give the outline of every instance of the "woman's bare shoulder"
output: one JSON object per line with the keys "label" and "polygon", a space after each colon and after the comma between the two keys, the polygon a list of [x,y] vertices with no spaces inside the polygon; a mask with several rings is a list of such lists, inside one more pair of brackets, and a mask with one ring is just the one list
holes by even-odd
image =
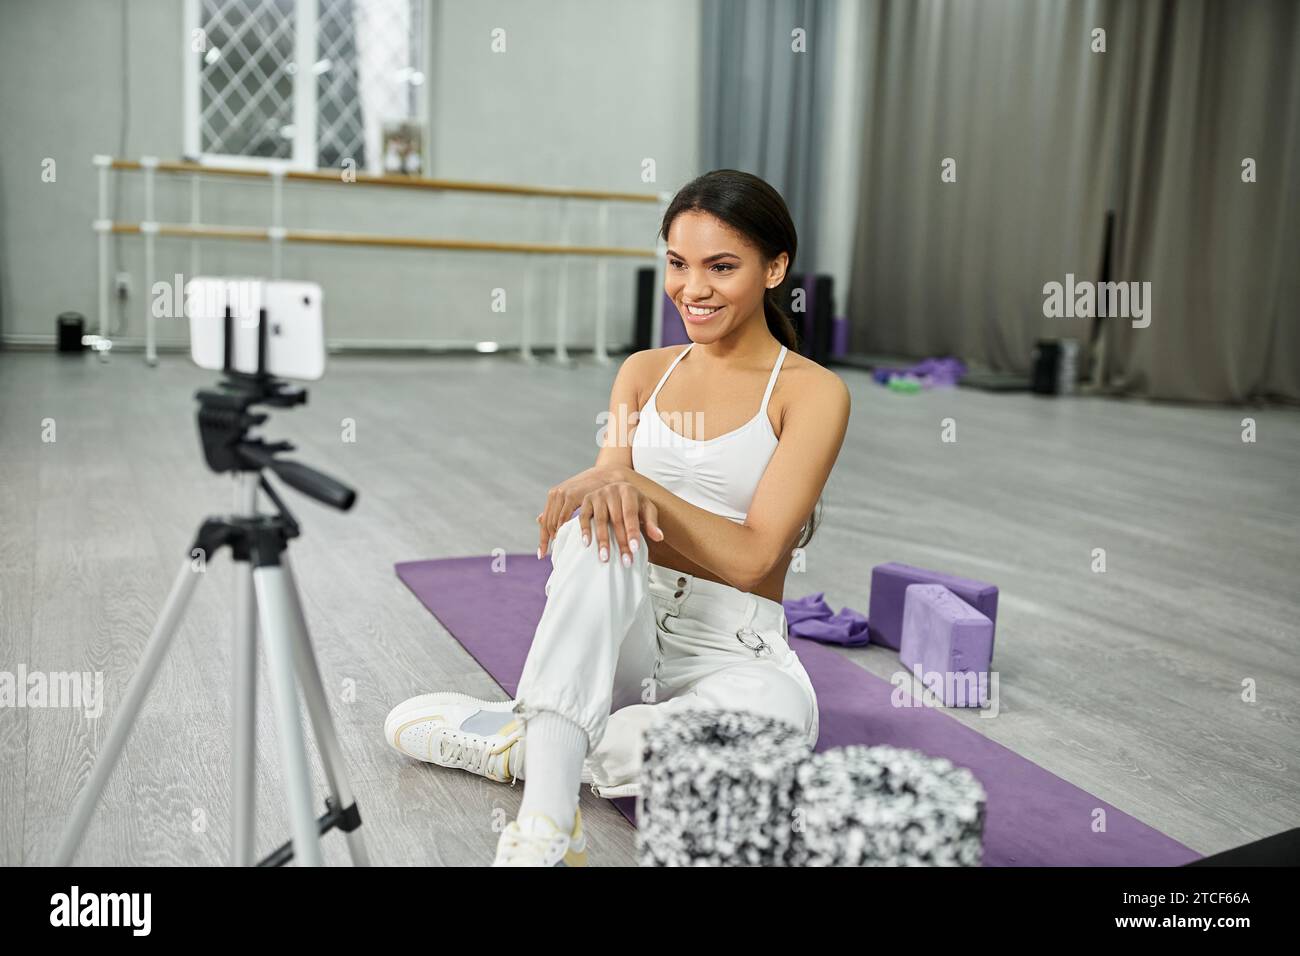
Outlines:
{"label": "woman's bare shoulder", "polygon": [[657,348],[649,348],[630,353],[624,360],[624,364],[639,368],[649,368],[661,364],[666,366],[682,349],[682,345],[670,345]]}
{"label": "woman's bare shoulder", "polygon": [[[651,389],[675,357],[682,351],[682,345],[672,345],[658,348],[650,348],[631,353],[625,358],[622,367],[640,391],[648,382]],[[649,387],[643,390],[648,395]]]}
{"label": "woman's bare shoulder", "polygon": [[623,359],[618,376],[636,397],[638,408],[647,401],[650,393],[675,356],[681,351],[681,346],[676,345],[657,348],[650,348],[630,353]]}
{"label": "woman's bare shoulder", "polygon": [[850,401],[849,390],[844,380],[833,371],[790,349],[786,355],[772,400],[777,409],[783,425],[790,410],[807,407],[822,409],[844,407],[846,414]]}

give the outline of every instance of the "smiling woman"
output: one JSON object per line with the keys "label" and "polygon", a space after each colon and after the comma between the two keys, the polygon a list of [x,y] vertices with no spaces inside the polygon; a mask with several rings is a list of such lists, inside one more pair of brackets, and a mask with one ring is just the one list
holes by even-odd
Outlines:
{"label": "smiling woman", "polygon": [[[668,244],[665,290],[677,306],[692,341],[684,350],[666,349],[643,354],[658,384],[636,383],[634,402],[640,413],[630,449],[603,449],[597,463],[632,469],[631,481],[663,511],[665,491],[709,514],[683,514],[685,527],[671,529],[675,515],[666,516],[664,543],[651,541],[652,560],[779,601],[794,548],[808,545],[816,526],[816,504],[842,442],[849,409],[847,389],[839,377],[798,354],[795,328],[778,303],[797,251],[797,234],[783,198],[768,183],[746,172],[722,169],[698,177],[677,193],[662,219],[661,234]],[[714,514],[729,519],[751,533],[741,540],[711,519]],[[690,434],[671,423],[683,419],[698,425]],[[643,387],[654,389],[643,403]],[[807,425],[785,431],[804,418]]]}
{"label": "smiling woman", "polygon": [[[637,796],[644,731],[665,713],[701,706],[752,711],[796,726],[813,746],[820,730],[813,684],[792,648],[781,597],[794,547],[811,539],[816,505],[843,442],[850,412],[849,393],[841,378],[798,354],[794,326],[776,303],[798,245],[793,224],[782,197],[762,179],[734,170],[717,170],[691,181],[672,201],[660,227],[668,245],[665,287],[686,321],[690,345],[638,352],[625,359],[610,393],[611,421],[622,421],[627,408],[639,409],[630,442],[624,429],[607,429],[594,466],[551,488],[540,516],[539,559],[554,540],[546,602],[512,702],[490,702],[447,691],[411,699],[392,711],[386,731],[391,746],[413,757],[504,781],[520,777],[527,781],[518,819],[506,827],[498,844],[497,865],[579,865],[585,861],[585,838],[576,794],[583,780],[601,797]],[[612,560],[611,537],[622,560]]]}

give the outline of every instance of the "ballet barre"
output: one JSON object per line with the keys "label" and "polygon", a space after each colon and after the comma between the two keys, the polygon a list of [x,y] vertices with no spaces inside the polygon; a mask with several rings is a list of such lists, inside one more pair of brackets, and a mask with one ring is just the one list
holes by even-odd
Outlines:
{"label": "ballet barre", "polygon": [[[599,363],[609,362],[605,316],[608,303],[608,264],[611,259],[653,259],[656,289],[663,286],[667,243],[657,235],[655,249],[613,246],[608,242],[610,205],[617,202],[653,206],[656,228],[672,193],[638,193],[556,186],[538,186],[339,171],[294,169],[285,164],[248,168],[165,161],[146,156],[137,161],[98,155],[92,160],[98,171],[98,216],[92,225],[98,237],[99,293],[99,348],[103,357],[112,346],[109,339],[110,237],[116,235],[144,237],[144,288],[150,289],[156,274],[155,243],[161,238],[190,241],[190,275],[200,273],[199,241],[217,240],[271,243],[271,278],[281,277],[281,249],[287,243],[512,255],[561,257],[556,299],[555,361],[565,365],[573,364],[566,345],[568,304],[568,261],[578,257],[598,260],[595,302],[597,315],[592,353]],[[378,188],[492,194],[553,200],[559,204],[559,243],[511,242],[362,233],[331,230],[287,228],[284,222],[283,189],[285,181],[322,185],[333,184]],[[269,180],[272,189],[269,226],[228,226],[202,223],[200,183],[203,177]],[[156,215],[155,184],[158,174],[190,178],[190,223],[159,222]],[[143,173],[144,214],[139,222],[116,221],[109,216],[113,172]],[[572,242],[571,204],[575,202],[597,202],[597,243],[583,244]],[[531,307],[533,270],[526,267],[523,317],[520,329],[520,355],[526,361],[533,362]],[[156,318],[147,293],[145,297],[146,363],[157,365]],[[653,309],[651,335],[654,346],[662,341],[662,311]]]}

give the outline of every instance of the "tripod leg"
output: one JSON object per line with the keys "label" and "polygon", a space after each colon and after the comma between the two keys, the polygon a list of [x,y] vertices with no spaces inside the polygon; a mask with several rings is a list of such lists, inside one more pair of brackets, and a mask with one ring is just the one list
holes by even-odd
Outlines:
{"label": "tripod leg", "polygon": [[232,704],[232,810],[233,816],[231,866],[249,866],[253,863],[254,839],[256,696],[256,660],[257,608],[254,600],[252,567],[250,562],[236,562],[235,573]]}
{"label": "tripod leg", "polygon": [[56,853],[53,865],[68,866],[77,851],[104,788],[119,758],[135,721],[196,587],[203,575],[186,559],[177,575],[147,644],[141,663],[129,685],[108,737],[98,755],[89,780],[79,796]]}
{"label": "tripod leg", "polygon": [[295,610],[288,596],[290,592],[281,567],[276,564],[254,568],[253,577],[262,639],[266,652],[286,787],[294,856],[300,866],[320,866],[322,859],[318,827],[312,808],[312,789],[307,755],[300,722],[294,668],[294,648]]}
{"label": "tripod leg", "polygon": [[[287,551],[281,556],[284,584],[288,590],[287,599],[291,602],[295,624],[293,632],[295,664],[315,733],[329,790],[337,806],[343,810],[352,805],[354,800],[341,750],[330,713],[319,668],[306,624],[296,584]],[[354,866],[369,866],[369,857],[360,829],[356,828],[346,832],[349,850]]]}
{"label": "tripod leg", "polygon": [[[251,561],[235,561],[233,614],[232,683],[232,831],[231,866],[250,866],[253,861],[255,829],[254,825],[256,730],[257,609],[254,599]],[[256,512],[258,472],[238,472],[236,476],[234,509],[236,515],[252,517]]]}

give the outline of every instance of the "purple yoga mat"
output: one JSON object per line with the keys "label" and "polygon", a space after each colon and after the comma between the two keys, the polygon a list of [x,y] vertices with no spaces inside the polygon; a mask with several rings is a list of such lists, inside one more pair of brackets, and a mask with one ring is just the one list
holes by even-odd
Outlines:
{"label": "purple yoga mat", "polygon": [[[819,751],[852,744],[888,744],[946,758],[973,771],[988,794],[984,863],[992,866],[1175,866],[1200,858],[1196,852],[958,722],[938,708],[891,706],[892,685],[815,642],[794,638],[790,641],[812,680],[820,705]],[[531,639],[545,604],[545,583],[553,565],[530,554],[509,554],[505,558],[505,573],[493,573],[493,559],[484,556],[398,563],[397,575],[509,695],[513,697]],[[612,801],[635,824],[634,799]],[[1106,833],[1095,833],[1092,829],[1096,809],[1105,810]]]}

